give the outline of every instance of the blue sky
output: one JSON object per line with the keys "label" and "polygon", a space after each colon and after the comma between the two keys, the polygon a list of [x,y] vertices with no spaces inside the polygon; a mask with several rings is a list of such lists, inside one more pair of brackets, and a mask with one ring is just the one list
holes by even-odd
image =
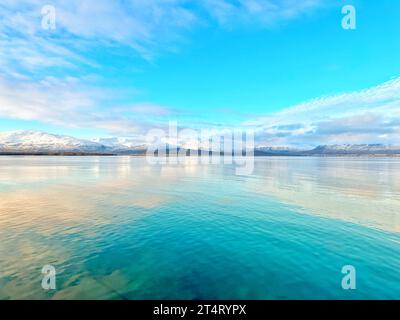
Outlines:
{"label": "blue sky", "polygon": [[[314,146],[320,144],[349,143],[373,143],[400,144],[400,40],[400,2],[392,0],[375,1],[319,0],[206,0],[202,1],[180,0],[89,0],[77,1],[3,0],[0,9],[0,131],[19,130],[39,130],[85,138],[120,136],[141,138],[151,128],[167,125],[169,120],[177,120],[180,126],[199,128],[218,127],[255,128],[258,145]],[[357,30],[343,30],[341,23],[343,6],[351,4],[356,8]],[[56,30],[43,30],[41,10],[45,4],[52,4],[56,10]]]}

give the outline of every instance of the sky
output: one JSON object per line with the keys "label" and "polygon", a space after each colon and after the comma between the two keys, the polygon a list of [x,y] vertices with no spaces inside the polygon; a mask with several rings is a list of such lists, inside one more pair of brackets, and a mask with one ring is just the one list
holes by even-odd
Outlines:
{"label": "sky", "polygon": [[[375,143],[400,145],[400,2],[393,0],[371,1],[351,0],[71,0],[2,0],[0,4],[0,131],[36,130],[88,139],[103,137],[132,137],[140,140],[153,128],[163,127],[176,120],[181,128],[226,128],[255,129],[257,146],[279,146],[306,147],[324,144],[346,144]],[[342,7],[352,5],[356,11],[356,29],[344,29]],[[55,21],[46,9],[46,5],[54,7]]]}

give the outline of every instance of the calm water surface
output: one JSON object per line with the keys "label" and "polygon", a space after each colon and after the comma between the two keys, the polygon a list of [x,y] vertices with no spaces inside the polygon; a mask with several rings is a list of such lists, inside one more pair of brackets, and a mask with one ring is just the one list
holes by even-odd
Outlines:
{"label": "calm water surface", "polygon": [[[0,299],[308,299],[400,299],[400,159],[288,158],[256,158],[254,175],[237,177],[234,166],[200,165],[193,164],[163,167],[148,165],[145,158],[127,157],[0,157]],[[41,288],[42,267],[49,264],[57,269],[57,290],[47,292]],[[353,265],[357,271],[357,290],[345,291],[341,286],[343,265]]]}

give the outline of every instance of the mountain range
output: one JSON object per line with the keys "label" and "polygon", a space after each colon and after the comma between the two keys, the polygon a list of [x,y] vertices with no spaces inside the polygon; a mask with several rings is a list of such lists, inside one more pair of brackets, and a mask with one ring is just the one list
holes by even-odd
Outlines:
{"label": "mountain range", "polygon": [[0,153],[75,153],[118,154],[144,152],[148,147],[144,145],[136,145],[134,142],[124,138],[111,138],[90,140],[80,139],[68,136],[51,134],[39,131],[15,131],[0,133]]}
{"label": "mountain range", "polygon": [[[134,154],[136,155],[145,154],[148,146],[144,144],[139,144],[135,140],[127,138],[110,138],[90,140],[80,139],[69,136],[52,134],[39,131],[14,131],[0,133],[0,154],[102,154]],[[400,146],[391,146],[379,144],[346,144],[344,145],[329,145],[319,146],[310,150],[299,150],[282,147],[260,147],[255,149],[255,156],[400,156]]]}

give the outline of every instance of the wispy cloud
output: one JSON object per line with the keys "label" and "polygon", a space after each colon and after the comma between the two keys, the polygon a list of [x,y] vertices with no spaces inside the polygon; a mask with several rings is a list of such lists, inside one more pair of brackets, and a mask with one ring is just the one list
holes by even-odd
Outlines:
{"label": "wispy cloud", "polygon": [[29,81],[20,80],[11,83],[0,78],[0,117],[5,118],[23,120],[35,120],[40,122],[67,128],[94,128],[103,129],[110,134],[132,136],[147,130],[150,125],[143,121],[136,121],[134,115],[127,115],[117,112],[113,112],[112,106],[106,108],[102,105],[111,103],[115,97],[112,92],[102,89],[97,89],[92,86],[86,84],[81,79],[70,77],[62,78],[64,79],[48,77],[36,83]]}
{"label": "wispy cloud", "polygon": [[227,24],[229,25],[233,24],[252,22],[256,21],[260,24],[266,26],[270,26],[288,21],[322,6],[322,1],[318,0],[304,0],[300,1],[296,0],[240,0],[236,1],[220,0],[205,0],[204,5],[210,15],[223,25]]}
{"label": "wispy cloud", "polygon": [[377,86],[364,90],[326,97],[322,97],[287,108],[280,112],[253,120],[245,122],[245,126],[257,127],[258,132],[258,139],[261,144],[270,145],[314,146],[319,144],[370,143],[400,144],[400,77]]}
{"label": "wispy cloud", "polygon": [[[92,82],[86,81],[83,75],[88,73],[97,74],[102,67],[85,52],[122,46],[130,53],[134,52],[145,59],[151,60],[161,51],[174,47],[186,33],[195,27],[202,27],[214,23],[225,25],[228,21],[245,23],[257,17],[263,26],[292,19],[306,10],[320,5],[318,0],[307,0],[300,4],[291,0],[250,0],[244,1],[208,0],[203,1],[189,0],[74,0],[65,1],[53,0],[50,4],[56,8],[56,30],[42,30],[41,8],[49,2],[42,0],[3,0],[0,5],[0,117],[27,120],[35,120],[62,126],[87,126],[100,127],[112,132],[123,131],[127,133],[138,128],[147,126],[145,116],[166,116],[173,113],[171,109],[151,103],[131,105],[130,109],[119,112],[104,107],[105,92]],[[222,9],[226,9],[226,16],[222,17]]]}
{"label": "wispy cloud", "polygon": [[[243,127],[256,128],[256,146],[289,146],[307,148],[323,144],[378,143],[400,145],[400,77],[379,85],[365,90],[315,99],[283,110],[277,113],[244,122]],[[10,84],[0,79],[0,117],[25,120],[35,120],[64,127],[93,128],[103,129],[110,135],[119,136],[144,137],[150,128],[167,126],[167,119],[176,117],[176,110],[157,105],[146,103],[124,106],[98,107],[115,99],[112,93],[87,87],[79,79],[70,77],[62,80],[49,77],[35,84],[23,80]],[[193,126],[193,123],[179,123],[183,126]],[[214,124],[208,123],[205,127],[212,128]]]}
{"label": "wispy cloud", "polygon": [[[98,61],[92,61],[85,51],[100,48],[125,46],[149,61],[161,51],[170,49],[191,29],[214,23],[230,28],[238,24],[255,23],[263,28],[285,23],[319,8],[326,4],[319,0],[239,0],[235,1],[221,0],[192,1],[188,0],[89,0],[51,1],[57,11],[57,30],[47,31],[41,29],[41,7],[49,3],[41,0],[3,0],[0,6],[0,117],[25,120],[35,120],[60,126],[91,127],[103,129],[112,135],[142,135],[151,125],[149,119],[174,115],[174,109],[151,103],[132,104],[122,109],[109,102],[117,95],[84,78],[83,74],[96,73]],[[400,144],[400,77],[383,84],[364,90],[315,99],[286,109],[281,112],[247,121],[243,125],[257,128],[258,145],[278,145],[311,146],[335,143],[381,143]]]}
{"label": "wispy cloud", "polygon": [[[188,0],[73,0],[66,1],[54,0],[50,3],[56,8],[57,30],[50,32],[41,29],[41,7],[49,3],[39,0],[22,0],[18,1],[4,0],[0,6],[0,38],[6,48],[33,56],[30,61],[23,61],[24,64],[53,63],[62,66],[77,58],[77,54],[72,50],[78,46],[105,45],[112,46],[116,44],[123,45],[131,48],[147,59],[151,59],[160,49],[167,49],[175,44],[185,31],[189,30],[195,26],[204,26],[213,21],[223,25],[233,23],[259,21],[261,25],[266,26],[283,22],[294,18],[310,10],[321,6],[321,0],[242,0],[238,1],[216,0],[206,0],[202,1]],[[4,62],[11,54],[5,53],[0,58]],[[47,44],[43,49],[43,40],[52,40]],[[54,50],[48,50],[51,42]],[[56,55],[57,51],[63,51]]]}

